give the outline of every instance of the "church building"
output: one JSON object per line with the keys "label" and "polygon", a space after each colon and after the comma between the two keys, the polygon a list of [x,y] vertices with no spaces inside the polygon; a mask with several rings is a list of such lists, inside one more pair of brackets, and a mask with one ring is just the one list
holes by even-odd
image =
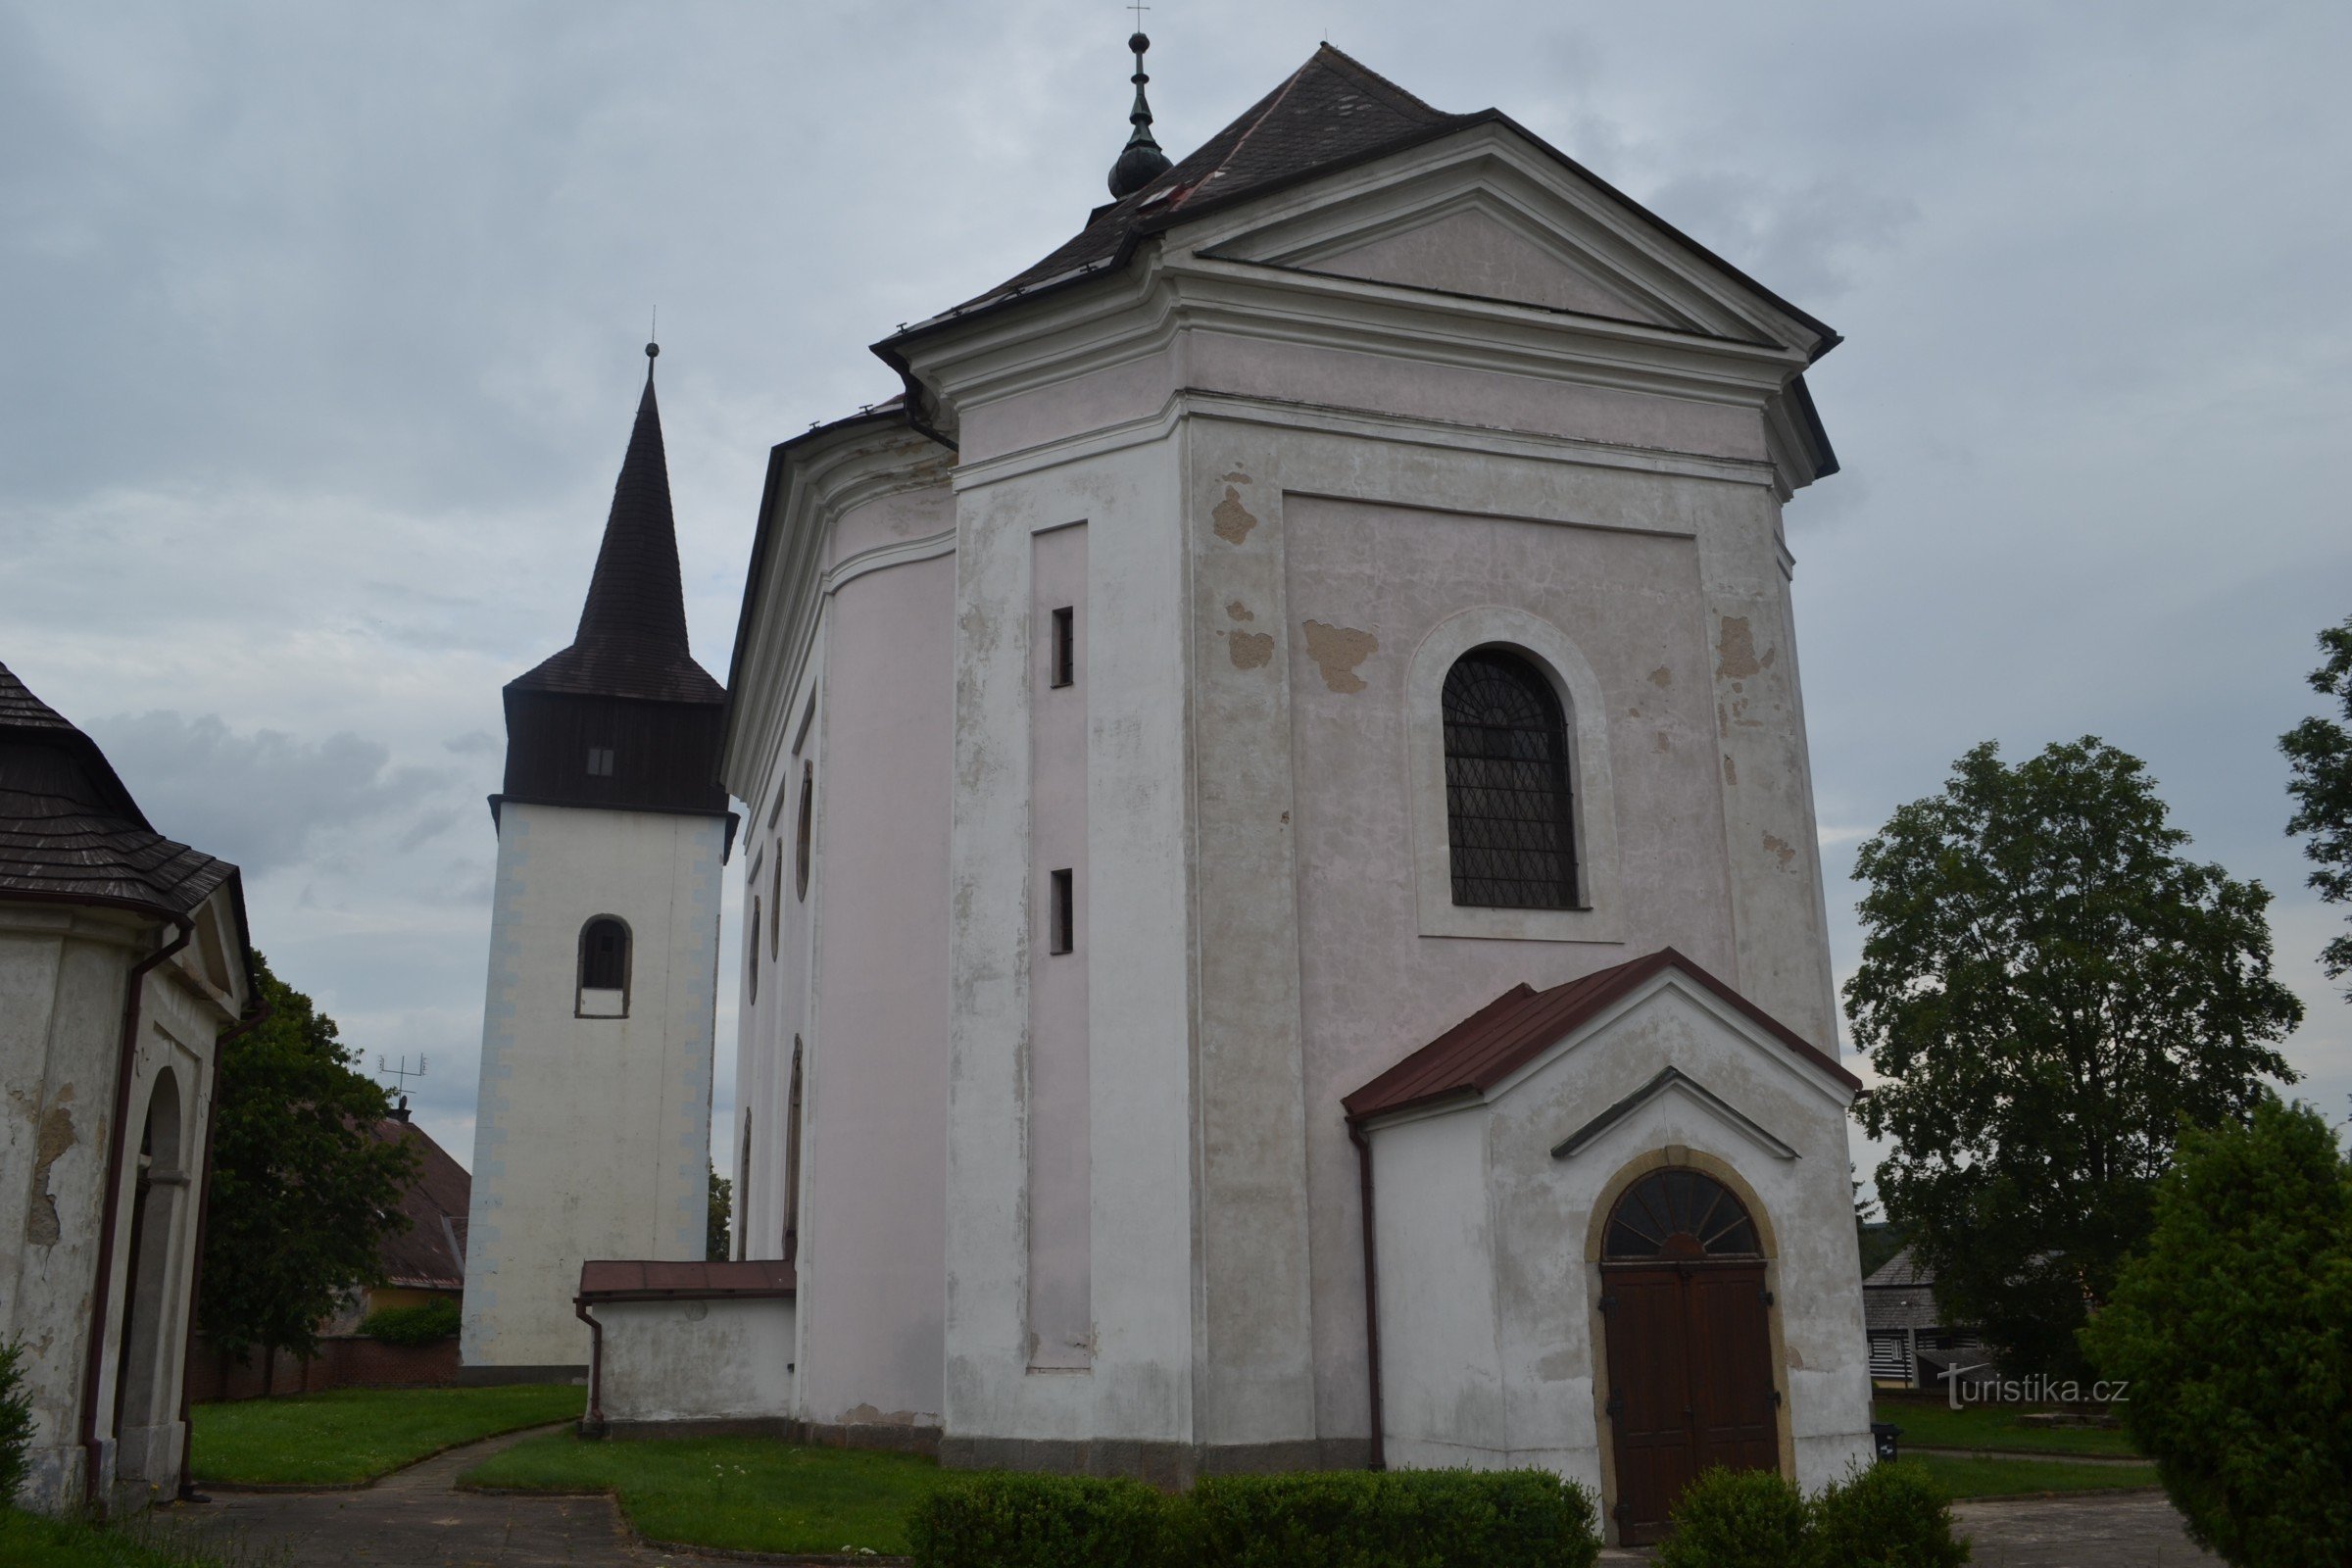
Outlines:
{"label": "church building", "polygon": [[[773,449],[726,690],[718,778],[745,806],[735,1263],[672,1266],[659,1248],[592,1261],[580,1284],[608,1420],[767,1419],[808,1438],[935,1449],[946,1463],[1134,1474],[1171,1485],[1209,1472],[1303,1467],[1547,1466],[1595,1489],[1616,1541],[1652,1538],[1682,1482],[1709,1463],[1776,1469],[1815,1489],[1868,1454],[1869,1386],[1845,1150],[1855,1077],[1840,1065],[1782,507],[1837,465],[1803,378],[1838,334],[1496,111],[1444,113],[1328,46],[1191,155],[1171,163],[1153,139],[1138,34],[1132,129],[1103,205],[1031,269],[877,343],[901,395]],[[564,785],[510,782],[502,821],[500,949],[589,975],[596,898],[533,923],[506,862],[569,823],[619,819],[576,763],[603,743],[574,723],[547,753]],[[659,862],[611,884],[678,890],[661,936],[614,905],[674,994],[703,969],[722,807],[688,790],[683,755],[660,804],[637,804]],[[601,1005],[495,982],[484,1128],[517,1128],[525,1026],[589,1040]],[[565,676],[551,691],[687,720],[719,700],[677,654],[649,692]],[[699,1071],[700,1039],[629,1066],[633,1116]],[[691,1102],[661,1137],[646,1180],[685,1182]],[[517,1227],[477,1196],[477,1269]],[[579,1053],[546,1097],[606,1093]],[[475,1192],[499,1193],[503,1131],[485,1136]],[[666,1184],[646,1224],[686,1228]]]}

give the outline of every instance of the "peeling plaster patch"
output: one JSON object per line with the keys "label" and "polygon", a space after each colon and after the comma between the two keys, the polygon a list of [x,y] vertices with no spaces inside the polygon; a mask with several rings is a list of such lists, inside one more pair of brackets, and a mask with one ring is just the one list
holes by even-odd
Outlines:
{"label": "peeling plaster patch", "polygon": [[1661,665],[1649,672],[1647,678],[1650,683],[1662,689],[1669,688],[1672,684],[1672,671],[1666,666]]}
{"label": "peeling plaster patch", "polygon": [[910,1426],[916,1423],[916,1412],[906,1410],[884,1412],[869,1403],[861,1403],[843,1413],[843,1424],[854,1426]]}
{"label": "peeling plaster patch", "polygon": [[1244,670],[1257,668],[1268,664],[1272,657],[1274,641],[1270,633],[1233,632],[1229,640],[1229,655],[1235,667]]}
{"label": "peeling plaster patch", "polygon": [[1372,634],[1358,629],[1334,626],[1310,619],[1302,622],[1309,655],[1316,662],[1329,689],[1343,694],[1362,691],[1366,684],[1354,671],[1356,666],[1378,649],[1378,641]]}
{"label": "peeling plaster patch", "polygon": [[1221,476],[1223,481],[1229,483],[1247,484],[1254,482],[1251,476],[1245,471],[1237,468]]}
{"label": "peeling plaster patch", "polygon": [[[54,1246],[61,1240],[62,1228],[54,1198],[47,1188],[49,1167],[78,1141],[70,1110],[61,1102],[54,1105],[41,1117],[37,1128],[32,1184],[34,1190],[25,1226],[26,1242],[40,1247]],[[58,1097],[61,1102],[71,1098],[72,1088],[68,1085]]]}
{"label": "peeling plaster patch", "polygon": [[1225,608],[1229,618],[1241,622],[1254,621],[1254,615],[1242,601],[1233,600]]}
{"label": "peeling plaster patch", "polygon": [[1671,752],[1671,740],[1665,731],[1658,731],[1653,734],[1653,749],[1657,752],[1662,754]]}
{"label": "peeling plaster patch", "polygon": [[1723,758],[1723,769],[1726,786],[1738,786],[1738,774],[1735,760],[1727,753]]}
{"label": "peeling plaster patch", "polygon": [[1258,525],[1259,519],[1243,505],[1237,490],[1228,483],[1223,499],[1212,510],[1212,527],[1217,536],[1235,545],[1243,544],[1251,530]]}
{"label": "peeling plaster patch", "polygon": [[1796,852],[1790,844],[1770,833],[1764,833],[1762,840],[1764,849],[1777,858],[1783,870],[1789,870],[1792,866]]}
{"label": "peeling plaster patch", "polygon": [[1759,659],[1755,651],[1753,635],[1748,617],[1724,616],[1719,640],[1717,675],[1721,678],[1744,679],[1771,667],[1777,658],[1777,649],[1768,651]]}

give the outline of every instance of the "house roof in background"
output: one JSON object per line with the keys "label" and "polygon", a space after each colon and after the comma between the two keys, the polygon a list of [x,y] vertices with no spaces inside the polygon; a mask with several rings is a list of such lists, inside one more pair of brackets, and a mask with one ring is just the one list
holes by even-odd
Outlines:
{"label": "house roof in background", "polygon": [[169,916],[187,916],[225,884],[230,888],[242,943],[244,915],[236,866],[156,833],[94,741],[39,699],[4,664],[0,664],[0,899],[14,893],[46,899],[130,906]]}
{"label": "house roof in background", "polygon": [[401,1209],[411,1222],[408,1231],[386,1238],[377,1252],[389,1285],[409,1288],[457,1291],[463,1290],[470,1175],[421,1128],[398,1114],[377,1122],[374,1135],[383,1142],[405,1144],[417,1152],[416,1175],[402,1195]]}

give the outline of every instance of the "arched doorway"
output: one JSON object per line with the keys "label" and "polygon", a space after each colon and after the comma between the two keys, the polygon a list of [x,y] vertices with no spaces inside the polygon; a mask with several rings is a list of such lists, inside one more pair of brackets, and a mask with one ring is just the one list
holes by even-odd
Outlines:
{"label": "arched doorway", "polygon": [[1636,1180],[1609,1214],[1601,1250],[1601,1273],[1617,1499],[1613,1510],[1624,1544],[1653,1543],[1665,1534],[1669,1508],[1690,1480],[1708,1467],[1779,1469],[1776,1406],[1764,1260],[1756,1224],[1739,1199],[1722,1182],[1690,1167],[1670,1166]]}
{"label": "arched doorway", "polygon": [[181,1196],[189,1183],[183,1168],[179,1077],[166,1066],[153,1083],[132,1175],[135,1179],[127,1251],[125,1295],[118,1343],[114,1408],[118,1481],[158,1480],[153,1429],[176,1420],[176,1391],[170,1387],[173,1363],[166,1348],[180,1316],[172,1297],[176,1271],[172,1265]]}

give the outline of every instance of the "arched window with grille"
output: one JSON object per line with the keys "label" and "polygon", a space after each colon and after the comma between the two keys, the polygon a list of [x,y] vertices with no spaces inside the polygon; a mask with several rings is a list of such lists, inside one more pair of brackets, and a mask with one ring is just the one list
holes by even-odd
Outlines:
{"label": "arched window with grille", "polygon": [[1566,714],[1550,679],[1529,660],[1505,649],[1483,646],[1461,656],[1446,672],[1442,694],[1448,849],[1452,901],[1457,906],[1544,909],[1581,908],[1570,750]]}
{"label": "arched window with grille", "polygon": [[579,940],[578,984],[574,1015],[582,1017],[625,1017],[628,1013],[631,961],[631,935],[626,923],[610,914],[592,917],[582,928]]}

